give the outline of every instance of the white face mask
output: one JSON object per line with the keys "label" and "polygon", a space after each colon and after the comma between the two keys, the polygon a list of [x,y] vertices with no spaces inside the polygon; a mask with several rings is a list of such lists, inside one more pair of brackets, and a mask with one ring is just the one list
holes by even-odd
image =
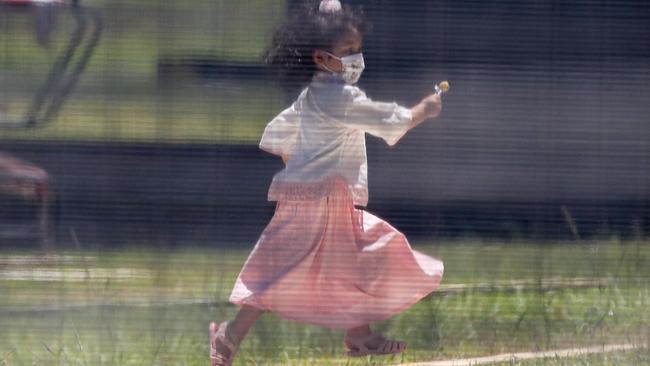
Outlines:
{"label": "white face mask", "polygon": [[[341,62],[342,66],[342,71],[339,73],[345,82],[350,85],[357,83],[365,67],[365,65],[362,53],[352,54],[354,55],[345,56],[340,58],[328,52],[327,53],[331,56],[337,59]],[[336,73],[328,68],[324,65],[323,65],[328,71]]]}

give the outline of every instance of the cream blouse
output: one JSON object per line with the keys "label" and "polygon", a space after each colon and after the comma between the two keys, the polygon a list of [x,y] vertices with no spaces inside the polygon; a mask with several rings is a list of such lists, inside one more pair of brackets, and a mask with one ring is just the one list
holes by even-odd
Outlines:
{"label": "cream blouse", "polygon": [[355,86],[346,85],[334,77],[321,74],[304,90],[293,104],[273,119],[266,127],[260,143],[260,148],[268,152],[289,158],[285,168],[274,176],[268,195],[270,201],[289,199],[316,199],[328,194],[332,189],[337,179],[343,179],[349,186],[355,205],[365,206],[368,202],[367,161],[365,141],[365,132],[384,139],[391,147],[408,131],[412,120],[411,110],[393,103],[375,102],[368,98],[362,90]]}

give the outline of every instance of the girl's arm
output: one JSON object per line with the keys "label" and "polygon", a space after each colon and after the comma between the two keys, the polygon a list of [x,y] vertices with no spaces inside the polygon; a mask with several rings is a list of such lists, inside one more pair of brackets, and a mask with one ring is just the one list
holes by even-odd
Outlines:
{"label": "girl's arm", "polygon": [[418,104],[411,108],[412,118],[412,122],[410,128],[414,128],[415,127],[424,121],[428,119],[437,117],[440,113],[442,108],[440,94],[435,93],[426,97]]}
{"label": "girl's arm", "polygon": [[260,149],[281,157],[285,163],[288,158],[295,143],[300,123],[297,112],[293,106],[282,112],[267,124],[259,144]]}
{"label": "girl's arm", "polygon": [[439,116],[441,109],[441,100],[439,95],[433,94],[426,97],[419,103],[412,108],[406,108],[394,103],[377,102],[369,99],[363,91],[356,87],[346,86],[343,90],[343,96],[350,99],[345,101],[345,106],[338,119],[345,127],[363,131],[383,139],[391,146],[395,144],[411,129],[427,119]]}

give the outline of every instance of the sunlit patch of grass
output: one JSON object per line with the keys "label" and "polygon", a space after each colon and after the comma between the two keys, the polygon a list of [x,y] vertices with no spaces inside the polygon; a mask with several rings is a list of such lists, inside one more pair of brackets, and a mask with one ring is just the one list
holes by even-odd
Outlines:
{"label": "sunlit patch of grass", "polygon": [[[282,19],[286,10],[286,1],[256,0],[237,2],[223,0],[190,4],[183,1],[150,2],[134,1],[115,2],[102,0],[92,0],[82,5],[99,8],[104,18],[103,35],[72,94],[68,95],[55,123],[41,129],[11,130],[0,129],[0,139],[129,142],[256,143],[266,123],[283,108],[277,88],[268,87],[269,80],[256,80],[256,86],[245,80],[222,82],[211,90],[178,94],[178,85],[157,86],[159,76],[158,61],[162,57],[205,58],[235,65],[240,63],[261,65],[263,51],[270,39],[273,30]],[[74,25],[70,14],[62,9],[56,12],[56,25],[53,29],[49,46],[39,46],[34,38],[34,24],[31,12],[8,10],[0,15],[3,30],[0,34],[0,45],[11,52],[0,52],[0,119],[22,117],[34,99],[44,88],[51,69],[66,50]],[[209,83],[203,76],[193,75],[189,81],[198,84]],[[148,14],[133,22],[133,14]],[[169,97],[158,97],[162,93],[169,93]]]}
{"label": "sunlit patch of grass", "polygon": [[[220,0],[207,2],[161,1],[124,1],[117,4],[109,0],[93,0],[84,2],[83,6],[100,9],[103,17],[104,31],[86,72],[86,78],[101,78],[120,77],[119,73],[126,73],[133,78],[151,78],[156,76],[156,61],[160,55],[172,55],[213,54],[225,61],[259,61],[272,32],[283,18],[286,8],[286,1],[249,0],[245,3]],[[50,36],[51,40],[49,47],[40,47],[33,38],[34,26],[31,12],[3,10],[3,31],[0,35],[0,44],[12,50],[0,55],[0,67],[12,72],[46,73],[52,66],[54,58],[62,53],[68,43],[75,24],[70,12],[63,10],[57,12],[57,23]],[[129,18],[138,13],[146,13],[147,17],[139,17],[137,22]]]}
{"label": "sunlit patch of grass", "polygon": [[[282,98],[274,87],[258,82],[239,83],[231,82],[217,82],[191,90],[187,90],[178,95],[173,93],[165,94],[152,89],[150,94],[140,93],[135,95],[119,94],[108,96],[88,96],[81,94],[74,95],[63,108],[55,122],[38,129],[0,129],[0,137],[5,139],[36,140],[89,141],[156,143],[162,142],[173,143],[243,143],[256,144],[269,120],[282,109]],[[14,98],[14,102],[5,106],[19,116],[28,108],[28,101]]]}

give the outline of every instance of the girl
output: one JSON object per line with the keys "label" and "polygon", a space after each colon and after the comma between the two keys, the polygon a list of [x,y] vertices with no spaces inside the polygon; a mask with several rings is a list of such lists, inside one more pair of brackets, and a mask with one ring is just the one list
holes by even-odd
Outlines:
{"label": "girl", "polygon": [[269,312],[299,322],[346,330],[344,342],[350,356],[400,353],[407,347],[404,343],[387,339],[369,329],[369,323],[387,319],[405,310],[436,289],[442,277],[443,267],[441,262],[411,249],[405,237],[388,223],[354,206],[366,206],[368,198],[365,132],[382,138],[392,146],[409,130],[425,120],[439,115],[442,102],[437,94],[429,95],[411,109],[394,104],[371,101],[355,84],[363,71],[362,42],[363,23],[355,10],[341,5],[337,0],[325,0],[299,11],[276,33],[267,55],[267,63],[280,69],[285,78],[308,84],[293,104],[267,124],[259,148],[281,157],[286,165],[273,179],[268,194],[269,200],[278,201],[274,216],[263,232],[238,277],[230,298],[240,309],[234,320],[210,325],[210,355],[213,366],[231,365],[240,344],[251,327],[262,313]]}

